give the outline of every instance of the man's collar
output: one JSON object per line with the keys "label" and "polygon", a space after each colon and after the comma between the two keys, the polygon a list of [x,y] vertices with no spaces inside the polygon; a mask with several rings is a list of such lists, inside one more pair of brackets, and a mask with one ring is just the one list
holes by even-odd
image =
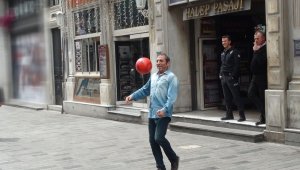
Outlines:
{"label": "man's collar", "polygon": [[226,52],[230,51],[233,47],[231,46],[230,48],[224,49],[224,52]]}
{"label": "man's collar", "polygon": [[157,72],[157,75],[169,74],[170,72],[169,68],[168,70],[164,71],[166,72],[161,73]]}

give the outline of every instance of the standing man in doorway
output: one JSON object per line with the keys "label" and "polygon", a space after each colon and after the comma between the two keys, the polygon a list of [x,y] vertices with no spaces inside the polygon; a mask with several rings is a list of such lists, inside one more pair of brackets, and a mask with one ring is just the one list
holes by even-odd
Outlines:
{"label": "standing man in doorway", "polygon": [[177,78],[174,73],[169,70],[170,62],[170,58],[166,54],[162,53],[157,57],[156,64],[158,72],[152,74],[147,83],[142,87],[129,96],[127,96],[125,100],[127,103],[132,100],[137,100],[145,97],[150,95],[150,105],[148,117],[148,121],[149,139],[151,147],[156,163],[157,169],[160,170],[166,170],[166,168],[163,161],[163,157],[161,149],[162,148],[171,163],[171,170],[177,170],[179,163],[179,158],[172,148],[169,142],[165,137],[167,131],[168,125],[171,120],[172,115],[173,111],[173,105],[176,101],[178,90],[178,82]]}
{"label": "standing man in doorway", "polygon": [[260,116],[260,120],[255,124],[257,125],[261,124],[265,124],[265,91],[267,88],[267,66],[266,45],[266,41],[265,34],[261,31],[256,31],[254,35],[253,57],[251,63],[250,67],[252,74],[252,79],[249,86],[248,92],[248,96],[250,99],[255,105],[259,111],[261,115]]}
{"label": "standing man in doorway", "polygon": [[246,119],[244,112],[244,105],[242,101],[240,96],[239,79],[240,56],[239,52],[231,46],[231,38],[229,35],[225,35],[223,36],[222,37],[222,44],[224,48],[224,50],[221,54],[221,61],[220,76],[226,107],[226,115],[220,119],[223,120],[230,120],[234,119],[232,105],[233,107],[233,99],[239,110],[239,117],[238,121],[241,122],[241,121],[245,121]]}

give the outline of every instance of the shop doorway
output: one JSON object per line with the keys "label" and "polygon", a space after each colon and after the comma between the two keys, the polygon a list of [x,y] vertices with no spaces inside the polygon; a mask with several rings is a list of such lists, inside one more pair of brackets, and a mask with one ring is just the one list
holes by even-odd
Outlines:
{"label": "shop doorway", "polygon": [[62,65],[61,45],[61,37],[60,30],[57,28],[51,29],[52,33],[53,53],[54,70],[54,74],[55,96],[55,104],[58,105],[62,105],[63,100],[62,91],[63,76]]}
{"label": "shop doorway", "polygon": [[217,39],[215,38],[202,38],[199,42],[200,50],[202,54],[201,61],[200,59],[201,67],[204,68],[200,70],[201,87],[202,91],[201,96],[201,110],[204,110],[210,108],[214,108],[219,106],[221,102],[221,96],[219,76],[219,60],[217,51]]}
{"label": "shop doorway", "polygon": [[219,78],[220,60],[220,55],[223,50],[221,39],[222,35],[229,34],[232,38],[232,44],[235,48],[239,50],[241,55],[240,70],[240,90],[242,98],[246,106],[251,108],[253,107],[252,103],[248,100],[247,93],[248,87],[251,79],[250,66],[249,68],[252,55],[252,51],[254,28],[254,23],[250,22],[251,16],[229,15],[223,15],[225,16],[220,16],[203,19],[200,22],[201,35],[206,35],[199,39],[200,68],[202,68],[200,72],[201,90],[202,91],[201,98],[201,110],[211,109],[212,108],[225,109],[224,100],[222,89]]}
{"label": "shop doorway", "polygon": [[248,98],[247,93],[251,78],[250,65],[253,53],[252,49],[253,43],[253,35],[255,31],[255,27],[259,24],[265,25],[265,11],[263,7],[265,6],[264,1],[252,1],[252,6],[250,11],[246,11],[235,13],[199,19],[199,40],[198,38],[199,46],[198,48],[199,52],[199,59],[198,57],[199,65],[198,84],[200,88],[197,98],[198,102],[198,109],[202,110],[213,109],[220,109],[225,110],[224,98],[219,78],[220,60],[220,55],[223,49],[221,42],[222,35],[229,34],[232,38],[232,45],[239,50],[241,55],[240,72],[240,91],[246,109],[255,109],[255,108]]}
{"label": "shop doorway", "polygon": [[[138,39],[127,41],[116,41],[115,44],[116,56],[117,84],[117,97],[118,101],[123,101],[125,97],[129,95],[136,90],[143,86],[148,80],[151,74],[141,75],[137,72],[135,68],[135,64],[138,59],[142,57],[146,57],[150,58],[149,43],[149,38],[144,38],[142,39]],[[146,100],[142,100],[141,102],[146,102]]]}

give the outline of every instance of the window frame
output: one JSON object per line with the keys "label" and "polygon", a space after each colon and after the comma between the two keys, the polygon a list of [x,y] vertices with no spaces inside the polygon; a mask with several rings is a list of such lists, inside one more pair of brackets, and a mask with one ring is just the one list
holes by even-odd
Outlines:
{"label": "window frame", "polygon": [[[101,38],[102,34],[101,25],[101,19],[99,20],[100,32],[91,33],[82,35],[76,35],[75,20],[75,14],[78,12],[95,8],[99,8],[99,12],[98,10],[99,14],[101,9],[97,2],[91,2],[90,4],[86,4],[81,7],[82,8],[77,8],[70,11],[72,20],[71,22],[73,34],[73,43],[74,49],[73,47],[75,58],[75,62],[76,60],[76,50],[75,43],[76,41],[80,41],[82,42],[91,39],[95,38],[99,38],[100,45],[101,43]],[[84,71],[82,63],[81,61],[81,68],[82,67],[81,71],[77,71],[76,66],[76,61],[74,64],[75,72],[75,76],[78,77],[89,77],[91,78],[100,77],[100,68],[98,67],[99,59],[99,55],[96,50],[98,49],[94,49],[96,53],[97,56],[96,71],[91,71],[90,68],[87,68],[88,71]],[[83,56],[83,54],[81,54],[81,60],[82,62]],[[88,53],[88,56],[86,57],[90,58],[90,57]],[[89,58],[89,63],[90,61],[90,59]]]}
{"label": "window frame", "polygon": [[48,7],[50,7],[50,8],[55,6],[59,6],[61,3],[61,1],[59,0],[48,0]]}

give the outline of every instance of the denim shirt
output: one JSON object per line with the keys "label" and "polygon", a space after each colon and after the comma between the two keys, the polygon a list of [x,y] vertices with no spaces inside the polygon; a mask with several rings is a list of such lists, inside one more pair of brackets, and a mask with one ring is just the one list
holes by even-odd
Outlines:
{"label": "denim shirt", "polygon": [[168,70],[161,74],[157,73],[152,74],[147,83],[142,87],[131,95],[131,96],[133,100],[137,100],[145,97],[150,95],[150,102],[148,118],[159,118],[156,113],[156,112],[160,110],[164,112],[165,113],[165,117],[172,117],[173,108],[173,104],[175,103],[177,97],[178,89],[178,82],[177,78],[173,72],[172,74],[172,72]]}

